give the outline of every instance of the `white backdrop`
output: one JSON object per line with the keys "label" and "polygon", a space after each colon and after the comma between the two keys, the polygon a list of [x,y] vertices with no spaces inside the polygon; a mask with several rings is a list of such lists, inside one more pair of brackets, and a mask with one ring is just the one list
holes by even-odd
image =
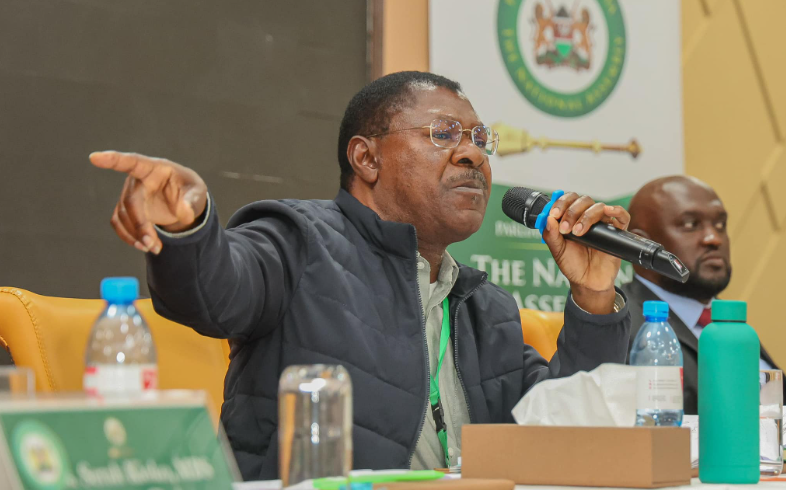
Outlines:
{"label": "white backdrop", "polygon": [[[550,189],[567,189],[589,194],[596,198],[609,199],[630,195],[644,183],[656,177],[683,172],[682,106],[681,101],[680,0],[526,0],[520,1],[430,0],[430,70],[460,82],[485,124],[500,122],[527,130],[534,136],[579,141],[598,140],[603,143],[626,144],[634,137],[644,150],[636,160],[626,153],[603,152],[597,155],[589,151],[534,148],[530,153],[492,158],[494,183]],[[579,117],[560,117],[541,111],[525,98],[506,68],[498,34],[498,15],[515,10],[518,4],[517,37],[524,60],[542,84],[565,90],[585,87],[596,76],[605,57],[609,39],[601,9],[619,7],[624,25],[625,53],[621,73],[610,95],[594,110]],[[549,9],[581,12],[585,7],[590,15],[593,67],[579,72],[569,67],[545,68],[534,63],[535,9],[539,3],[546,13]]]}
{"label": "white backdrop", "polygon": [[[610,203],[626,205],[630,196],[643,184],[659,176],[684,173],[682,135],[680,0],[435,0],[430,0],[430,70],[460,82],[485,124],[502,123],[528,131],[532,136],[571,141],[626,145],[635,137],[642,149],[637,159],[625,152],[554,149],[533,149],[527,153],[491,157],[493,180],[492,193],[484,222],[479,232],[463,242],[452,245],[449,250],[457,260],[488,272],[491,281],[510,291],[520,307],[558,311],[564,307],[567,282],[537,233],[511,221],[501,210],[501,197],[510,186],[519,185],[547,191],[559,189],[576,191]],[[624,263],[618,277],[619,283],[633,279],[632,265]]]}

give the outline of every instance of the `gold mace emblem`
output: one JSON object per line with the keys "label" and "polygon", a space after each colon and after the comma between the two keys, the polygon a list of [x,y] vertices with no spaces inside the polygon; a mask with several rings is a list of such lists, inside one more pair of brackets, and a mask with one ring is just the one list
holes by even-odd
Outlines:
{"label": "gold mace emblem", "polygon": [[504,123],[496,123],[491,127],[499,133],[499,142],[497,152],[500,156],[529,152],[533,147],[538,147],[542,150],[549,148],[560,148],[586,150],[592,150],[596,155],[604,151],[627,152],[635,159],[643,151],[635,137],[626,145],[605,144],[595,140],[587,142],[582,142],[558,140],[542,137],[538,138],[532,137],[528,131],[510,126]]}

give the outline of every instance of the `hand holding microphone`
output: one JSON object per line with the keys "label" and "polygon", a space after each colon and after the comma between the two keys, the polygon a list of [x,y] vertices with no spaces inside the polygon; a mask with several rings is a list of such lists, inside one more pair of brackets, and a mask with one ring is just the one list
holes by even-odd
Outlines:
{"label": "hand holding microphone", "polygon": [[[622,230],[626,229],[631,218],[626,210],[620,206],[608,206],[603,203],[598,203],[588,196],[580,196],[574,192],[569,192],[560,197],[554,204],[548,216],[543,234],[543,238],[558,266],[570,283],[572,296],[577,305],[586,311],[595,314],[606,314],[612,312],[616,293],[614,285],[621,263],[620,259],[566,238],[572,233],[576,236],[581,236],[594,225],[600,222],[610,223]],[[512,188],[503,197],[503,211],[515,221],[533,227],[534,221],[529,225],[524,220],[524,195],[530,189]],[[547,197],[539,193],[545,202],[538,199],[533,201],[540,206],[540,211],[549,202]]]}
{"label": "hand holding microphone", "polygon": [[[622,206],[609,206],[602,203],[595,203],[592,198],[571,192],[565,194],[555,201],[548,215],[543,237],[560,269],[569,281],[576,298],[576,286],[595,292],[599,292],[609,288],[614,292],[614,284],[622,258],[682,282],[687,280],[689,272],[676,256],[664,250],[661,245],[626,231],[631,216]],[[549,202],[549,196],[530,189],[517,187],[509,190],[503,198],[503,211],[512,219],[530,228],[535,228],[537,219]]]}

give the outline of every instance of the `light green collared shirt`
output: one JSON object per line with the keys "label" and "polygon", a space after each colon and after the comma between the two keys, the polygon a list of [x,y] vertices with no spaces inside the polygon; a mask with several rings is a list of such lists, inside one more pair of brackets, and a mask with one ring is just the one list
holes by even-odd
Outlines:
{"label": "light green collared shirt", "polygon": [[[426,339],[430,372],[430,376],[434,376],[438,361],[439,347],[443,316],[442,303],[452,289],[458,277],[459,269],[455,261],[446,251],[443,256],[436,283],[430,283],[430,264],[418,254],[418,283],[421,299],[421,304],[426,323]],[[457,375],[452,343],[448,342],[439,377],[439,389],[447,430],[449,454],[452,466],[456,464],[461,453],[461,427],[470,423],[468,407],[464,392]],[[445,468],[444,452],[436,433],[436,426],[430,407],[426,409],[425,421],[412,460],[412,469],[422,469]]]}

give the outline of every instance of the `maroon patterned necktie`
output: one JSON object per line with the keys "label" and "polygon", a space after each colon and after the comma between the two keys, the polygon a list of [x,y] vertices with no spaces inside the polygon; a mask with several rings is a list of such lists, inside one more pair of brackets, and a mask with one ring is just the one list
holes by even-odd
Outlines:
{"label": "maroon patterned necktie", "polygon": [[704,328],[707,325],[712,322],[711,315],[711,308],[709,307],[705,307],[701,314],[697,324],[700,328]]}

